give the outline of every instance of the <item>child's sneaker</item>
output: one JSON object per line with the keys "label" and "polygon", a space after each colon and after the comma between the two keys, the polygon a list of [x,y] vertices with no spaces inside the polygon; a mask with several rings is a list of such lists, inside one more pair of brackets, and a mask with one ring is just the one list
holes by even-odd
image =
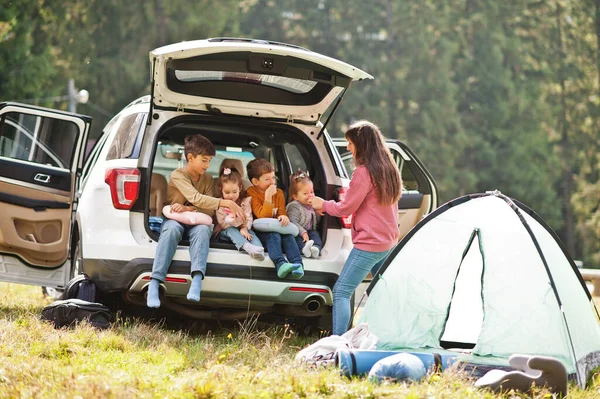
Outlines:
{"label": "child's sneaker", "polygon": [[312,240],[308,240],[305,244],[302,250],[302,253],[306,258],[310,258],[312,253],[311,250],[312,246],[313,248],[314,241]]}
{"label": "child's sneaker", "polygon": [[319,257],[320,255],[320,249],[318,247],[314,246],[313,245],[310,249],[312,257],[315,258]]}

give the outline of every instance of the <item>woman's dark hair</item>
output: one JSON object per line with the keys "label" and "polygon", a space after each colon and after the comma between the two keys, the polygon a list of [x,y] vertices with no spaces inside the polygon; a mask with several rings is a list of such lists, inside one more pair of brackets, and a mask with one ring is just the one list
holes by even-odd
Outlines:
{"label": "woman's dark hair", "polygon": [[312,182],[307,171],[303,171],[299,167],[298,170],[290,176],[289,199],[291,201],[298,190],[298,186],[301,184],[305,184],[311,182]]}
{"label": "woman's dark hair", "polygon": [[239,205],[241,204],[242,200],[246,197],[246,193],[243,187],[243,182],[241,173],[233,166],[227,165],[221,165],[221,168],[219,172],[218,185],[222,198],[222,194],[223,184],[231,182],[238,185],[240,190],[240,194],[238,200],[235,202]]}
{"label": "woman's dark hair", "polygon": [[372,184],[375,186],[379,205],[390,205],[398,201],[401,195],[402,180],[398,169],[386,144],[383,136],[378,127],[373,123],[366,121],[357,121],[348,128],[345,134],[345,138],[353,144],[355,149],[354,160],[356,166],[364,165],[369,172]]}

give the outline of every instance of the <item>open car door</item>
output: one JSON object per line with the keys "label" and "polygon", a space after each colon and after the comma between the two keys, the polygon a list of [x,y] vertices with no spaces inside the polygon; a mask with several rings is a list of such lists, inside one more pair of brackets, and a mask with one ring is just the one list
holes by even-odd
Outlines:
{"label": "open car door", "polygon": [[[388,139],[386,143],[401,174],[403,185],[402,196],[399,202],[399,213],[398,217],[399,231],[399,239],[402,239],[408,232],[413,227],[425,216],[438,207],[438,197],[437,186],[433,178],[430,173],[412,151],[403,143],[397,140]],[[347,143],[345,139],[335,138],[333,141],[341,157],[347,172],[351,175],[354,169],[352,154],[346,150]]]}
{"label": "open car door", "polygon": [[0,103],[0,281],[55,287],[63,286],[71,278],[70,249],[72,217],[75,209],[75,193],[78,187],[78,179],[82,166],[87,137],[91,124],[91,117],[17,103]]}

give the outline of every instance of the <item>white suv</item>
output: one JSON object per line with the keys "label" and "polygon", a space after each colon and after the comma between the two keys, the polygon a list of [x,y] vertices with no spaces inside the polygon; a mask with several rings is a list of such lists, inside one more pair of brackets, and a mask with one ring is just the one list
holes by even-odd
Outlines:
{"label": "white suv", "polygon": [[[273,163],[279,186],[287,193],[290,174],[298,168],[309,170],[317,195],[330,199],[342,194],[349,181],[345,167],[325,127],[324,113],[330,106],[337,107],[342,94],[353,81],[372,78],[369,74],[345,63],[296,46],[245,39],[218,38],[173,44],[150,52],[152,93],[131,103],[109,122],[84,165],[82,158],[91,121],[89,117],[13,103],[0,104],[0,238],[0,280],[62,288],[76,273],[86,273],[103,293],[119,293],[129,303],[145,306],[144,294],[149,281],[158,238],[157,233],[170,172],[180,166],[184,137],[192,133],[201,133],[215,144],[217,153],[208,172],[215,176],[223,158],[237,162],[243,172],[249,160],[260,157]],[[196,318],[243,318],[254,312],[294,317],[305,322],[329,321],[333,286],[352,246],[348,221],[326,215],[320,227],[324,245],[320,259],[304,259],[305,276],[300,280],[278,279],[271,260],[257,261],[228,243],[212,241],[200,304],[189,303],[185,297],[190,283],[188,243],[184,240],[178,247],[164,285],[162,307]]]}

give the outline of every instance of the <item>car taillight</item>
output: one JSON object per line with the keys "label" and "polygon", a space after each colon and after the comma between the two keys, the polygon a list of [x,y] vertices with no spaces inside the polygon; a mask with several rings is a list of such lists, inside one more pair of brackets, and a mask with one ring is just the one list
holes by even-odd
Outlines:
{"label": "car taillight", "polygon": [[140,172],[138,169],[112,168],[106,170],[105,177],[105,182],[109,185],[113,204],[116,209],[122,209],[127,210],[131,209],[137,200],[140,184]]}
{"label": "car taillight", "polygon": [[[352,215],[348,215],[350,216],[342,217],[340,218],[341,222],[343,228],[351,228],[351,221]],[[344,187],[340,187],[339,191],[338,192],[338,200],[341,201],[345,198],[346,193],[347,189]]]}

